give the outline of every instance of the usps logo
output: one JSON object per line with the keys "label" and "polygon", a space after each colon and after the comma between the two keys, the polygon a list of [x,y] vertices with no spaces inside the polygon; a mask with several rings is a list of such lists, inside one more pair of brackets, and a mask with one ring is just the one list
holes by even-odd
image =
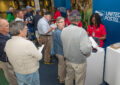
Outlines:
{"label": "usps logo", "polygon": [[120,12],[115,12],[109,11],[97,10],[96,9],[95,13],[98,13],[104,21],[105,20],[112,22],[120,23]]}

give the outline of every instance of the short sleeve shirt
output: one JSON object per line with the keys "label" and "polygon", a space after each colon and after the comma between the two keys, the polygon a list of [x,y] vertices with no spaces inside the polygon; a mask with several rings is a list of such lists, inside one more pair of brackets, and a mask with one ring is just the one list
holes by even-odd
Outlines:
{"label": "short sleeve shirt", "polygon": [[[48,23],[47,19],[45,19],[44,17],[42,18],[38,21],[38,25],[37,26],[39,34],[45,35],[48,31],[50,27],[49,23]],[[49,31],[48,35],[52,35],[51,31],[50,33]]]}
{"label": "short sleeve shirt", "polygon": [[[99,28],[96,27],[98,26],[93,25],[91,28],[91,25],[89,25],[87,31],[90,36],[99,38],[105,36],[103,35],[107,35],[106,34],[105,26],[102,24],[101,23]],[[100,46],[98,47],[102,47],[103,45],[103,40],[100,40]]]}

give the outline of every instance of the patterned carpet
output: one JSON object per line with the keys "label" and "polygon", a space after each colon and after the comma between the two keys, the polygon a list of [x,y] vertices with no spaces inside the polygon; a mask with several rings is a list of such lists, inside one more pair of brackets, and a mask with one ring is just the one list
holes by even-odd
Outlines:
{"label": "patterned carpet", "polygon": [[2,69],[0,69],[0,85],[9,85],[7,80],[6,79],[4,75],[4,73]]}
{"label": "patterned carpet", "polygon": [[[65,84],[60,84],[58,81],[57,76],[58,78],[57,71],[57,67],[58,63],[57,65],[57,59],[55,58],[53,59],[54,63],[54,64],[47,65],[43,64],[43,60],[40,61],[40,71],[39,69],[40,75],[40,85],[63,85]],[[6,79],[5,78],[4,73],[0,68],[0,85],[9,85]]]}

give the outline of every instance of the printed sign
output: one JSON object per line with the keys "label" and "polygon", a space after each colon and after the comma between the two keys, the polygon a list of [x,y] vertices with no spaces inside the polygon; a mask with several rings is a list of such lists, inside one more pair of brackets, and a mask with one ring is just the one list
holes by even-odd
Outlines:
{"label": "printed sign", "polygon": [[114,0],[116,1],[112,0],[93,0],[93,13],[95,13],[95,12],[100,14],[102,22],[105,26],[107,34],[106,36],[106,40],[104,42],[104,47],[106,47],[114,43],[119,42],[120,42],[120,4],[119,6],[120,0]]}
{"label": "printed sign", "polygon": [[99,10],[100,11],[96,10],[95,13],[97,13],[101,16],[103,20],[112,21],[113,22],[120,23],[120,12],[115,12],[109,11],[105,11],[101,10],[103,11]]}
{"label": "printed sign", "polygon": [[36,10],[40,10],[40,5],[39,0],[34,0],[35,2],[35,8]]}

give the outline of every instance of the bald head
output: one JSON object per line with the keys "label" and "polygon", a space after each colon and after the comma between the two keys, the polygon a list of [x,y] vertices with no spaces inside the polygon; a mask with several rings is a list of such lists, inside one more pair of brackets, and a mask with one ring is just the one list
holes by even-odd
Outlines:
{"label": "bald head", "polygon": [[0,19],[0,28],[5,24],[9,24],[7,20],[5,19]]}
{"label": "bald head", "polygon": [[13,6],[12,8],[11,6],[9,9],[10,12],[13,12],[14,10]]}
{"label": "bald head", "polygon": [[0,33],[5,34],[3,35],[7,35],[9,32],[9,25],[8,21],[4,19],[0,19]]}

